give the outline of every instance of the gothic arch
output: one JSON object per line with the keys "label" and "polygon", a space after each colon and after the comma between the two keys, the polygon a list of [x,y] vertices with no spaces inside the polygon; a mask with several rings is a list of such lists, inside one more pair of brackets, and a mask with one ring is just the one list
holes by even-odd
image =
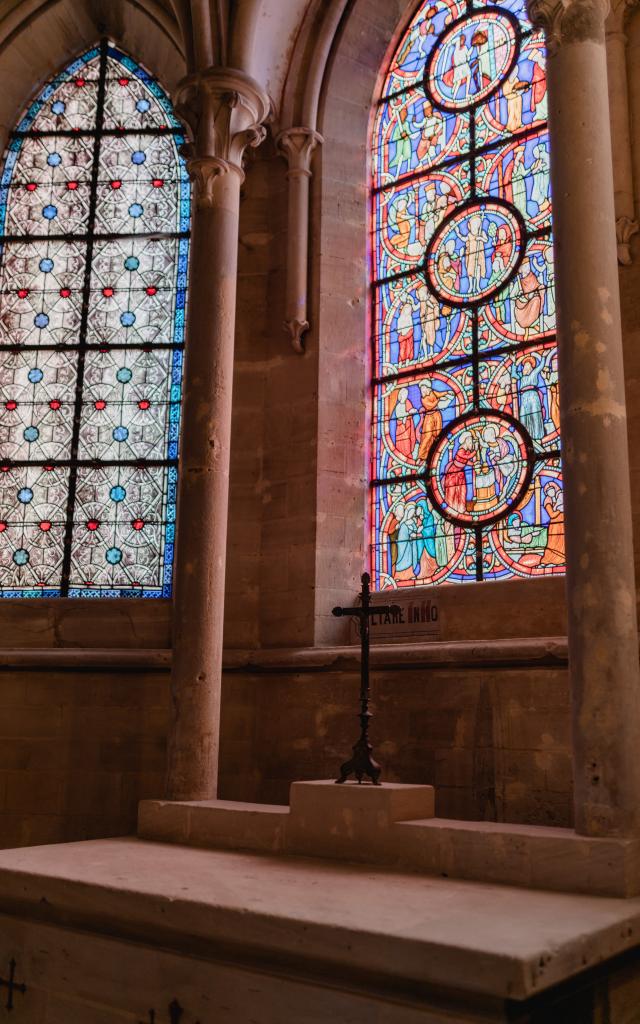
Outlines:
{"label": "gothic arch", "polygon": [[[382,0],[355,0],[337,32],[324,81],[318,127],[325,140],[317,159],[313,223],[317,225],[314,246],[317,279],[312,290],[312,323],[316,324],[318,371],[318,432],[315,642],[330,643],[346,638],[345,628],[331,618],[330,610],[334,597],[342,601],[357,591],[359,575],[366,561],[362,523],[368,512],[363,442],[369,431],[367,392],[368,376],[366,341],[370,336],[367,272],[368,253],[365,226],[368,222],[369,141],[372,105],[388,61],[417,6],[413,1],[390,5]],[[557,578],[494,584],[496,610],[504,602],[519,609],[506,627],[511,635],[548,635],[564,631],[564,583]],[[506,628],[499,611],[487,617],[481,585],[471,584],[463,588],[439,587],[438,596],[443,616],[451,616],[456,607],[457,630],[477,638],[499,635]],[[338,525],[342,545],[336,550],[335,536]]]}
{"label": "gothic arch", "polygon": [[108,35],[157,75],[170,94],[186,69],[181,32],[171,10],[159,0],[119,0],[98,5],[84,0],[34,0],[29,5],[21,4],[0,20],[0,72],[4,86],[0,100],[0,131],[2,146],[27,98],[36,92],[38,84],[43,83],[80,53],[88,49],[102,35]]}
{"label": "gothic arch", "polygon": [[[38,88],[78,55],[87,51],[101,35],[108,35],[143,64],[151,68],[169,92],[184,74],[185,66],[180,31],[169,9],[153,0],[138,3],[127,0],[102,5],[101,13],[91,2],[74,3],[69,0],[58,0],[52,3],[34,3],[25,11],[26,4],[20,6],[21,19],[9,16],[0,21],[0,69],[5,85],[0,102],[0,122],[3,144],[30,96],[37,94]],[[167,599],[143,603],[135,598],[103,602],[104,621],[112,629],[111,642],[125,646],[161,646],[168,641],[170,603]],[[43,613],[56,632],[64,622],[63,630],[79,631],[80,644],[92,645],[90,634],[84,634],[80,623],[85,622],[95,599],[77,598],[70,602],[56,598],[50,601],[44,598],[38,603],[40,611],[35,610],[33,603],[15,599],[4,602],[3,627],[10,634],[13,612],[9,606],[15,605],[17,614],[25,614],[38,619]]]}

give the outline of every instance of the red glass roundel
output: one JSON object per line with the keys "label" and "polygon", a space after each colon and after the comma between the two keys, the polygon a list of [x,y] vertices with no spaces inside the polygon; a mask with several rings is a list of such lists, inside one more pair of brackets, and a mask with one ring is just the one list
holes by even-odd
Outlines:
{"label": "red glass roundel", "polygon": [[496,90],[512,70],[518,55],[517,34],[511,18],[498,8],[484,8],[483,10],[460,19],[442,33],[431,54],[425,78],[426,87],[432,101],[441,109],[458,112],[467,109],[484,100]]}
{"label": "red glass roundel", "polygon": [[433,292],[445,303],[463,305],[485,300],[499,291],[513,275],[521,259],[523,240],[522,222],[517,210],[507,203],[488,200],[469,203],[461,207],[444,221],[432,239],[427,256],[427,272]]}
{"label": "red glass roundel", "polygon": [[522,497],[530,481],[533,465],[531,441],[525,429],[509,416],[487,412],[467,414],[453,421],[443,432],[431,451],[427,472],[428,487],[434,504],[445,518],[457,524],[466,526],[493,522],[505,515]]}

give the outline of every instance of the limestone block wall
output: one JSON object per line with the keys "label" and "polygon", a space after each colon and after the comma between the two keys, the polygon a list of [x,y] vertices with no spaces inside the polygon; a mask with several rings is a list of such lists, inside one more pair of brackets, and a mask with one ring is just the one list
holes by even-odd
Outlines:
{"label": "limestone block wall", "polygon": [[[436,815],[444,817],[564,826],[572,825],[572,781],[568,679],[562,656],[549,658],[546,664],[459,665],[396,665],[388,654],[388,666],[372,675],[375,697],[372,730],[375,752],[387,780],[436,785]],[[355,715],[359,678],[354,659],[330,655],[324,664],[303,670],[227,670],[223,694],[220,795],[223,799],[286,803],[292,779],[333,778],[342,760],[346,760],[359,732]]]}
{"label": "limestone block wall", "polygon": [[0,847],[9,847],[95,838],[133,832],[138,800],[162,793],[169,709],[168,672],[121,668],[116,674],[111,668],[75,670],[67,667],[59,669],[6,669],[0,673]]}
{"label": "limestone block wall", "polygon": [[[545,642],[536,649],[530,646],[510,661],[497,647],[492,655],[468,652],[469,662],[447,663],[435,648],[419,656],[405,649],[376,654],[381,669],[374,673],[375,717],[371,733],[388,781],[433,783],[437,788],[437,814],[444,817],[571,825],[571,772],[567,673],[563,643]],[[0,682],[0,848],[132,834],[138,800],[162,796],[169,711],[168,658],[159,651],[155,667],[117,665],[122,654],[114,650],[111,663],[75,669],[69,662],[56,668],[30,664],[16,670],[1,655]],[[335,649],[322,652],[299,651],[267,657],[240,651],[228,655],[223,690],[220,794],[223,799],[286,803],[292,780],[332,777],[357,737],[356,704],[358,671],[352,650]]]}
{"label": "limestone block wall", "polygon": [[169,714],[169,654],[170,610],[168,602],[131,600],[103,601],[63,599],[0,602],[0,847],[71,841],[133,832],[138,799],[162,793]]}

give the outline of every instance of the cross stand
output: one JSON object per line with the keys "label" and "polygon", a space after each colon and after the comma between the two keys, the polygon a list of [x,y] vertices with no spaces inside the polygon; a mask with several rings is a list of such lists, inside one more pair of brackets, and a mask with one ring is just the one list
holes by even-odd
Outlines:
{"label": "cross stand", "polygon": [[24,995],[26,992],[26,985],[23,983],[19,984],[15,982],[16,961],[12,958],[9,963],[10,972],[8,981],[0,977],[0,987],[6,987],[8,991],[6,1006],[7,1011],[11,1011],[14,1009],[13,1000],[13,996],[14,990],[19,992]]}
{"label": "cross stand", "polygon": [[[184,1012],[183,1008],[179,1003],[175,998],[168,1007],[170,1024],[179,1024]],[[154,1009],[149,1009],[149,1020],[148,1024],[156,1024],[156,1013]],[[200,1024],[197,1020],[195,1024]],[[143,1022],[139,1022],[139,1024],[143,1024]]]}
{"label": "cross stand", "polygon": [[341,766],[340,777],[335,781],[339,784],[344,783],[353,773],[360,785],[364,776],[369,777],[374,785],[380,785],[381,766],[372,758],[373,749],[369,739],[369,723],[372,716],[369,710],[370,691],[369,680],[370,618],[374,614],[393,615],[400,613],[400,608],[396,605],[384,605],[370,606],[370,576],[365,572],[362,577],[361,605],[354,607],[334,607],[331,613],[335,616],[353,616],[358,618],[361,643],[361,667],[360,708],[359,717],[361,730],[359,739],[353,747],[353,756]]}

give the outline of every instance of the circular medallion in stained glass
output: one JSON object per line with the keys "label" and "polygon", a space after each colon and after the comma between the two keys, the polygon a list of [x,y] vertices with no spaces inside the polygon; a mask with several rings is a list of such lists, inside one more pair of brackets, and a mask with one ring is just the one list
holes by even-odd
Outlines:
{"label": "circular medallion in stained glass", "polygon": [[489,7],[460,19],[443,32],[433,48],[425,73],[425,90],[435,105],[445,110],[458,112],[467,110],[488,98],[512,71],[518,56],[518,41],[517,24],[511,15],[501,9]]}
{"label": "circular medallion in stained glass", "polygon": [[432,501],[444,518],[460,526],[488,525],[500,519],[521,500],[529,484],[533,468],[533,446],[526,429],[511,416],[489,412],[472,412],[457,418],[445,428],[431,450],[427,471],[427,485]]}
{"label": "circular medallion in stained glass", "polygon": [[489,199],[485,201],[473,201],[459,208],[443,221],[430,243],[426,259],[427,274],[433,291],[444,303],[460,306],[484,301],[502,289],[514,275],[522,258],[524,235],[524,226],[520,215],[516,208],[500,200]]}

